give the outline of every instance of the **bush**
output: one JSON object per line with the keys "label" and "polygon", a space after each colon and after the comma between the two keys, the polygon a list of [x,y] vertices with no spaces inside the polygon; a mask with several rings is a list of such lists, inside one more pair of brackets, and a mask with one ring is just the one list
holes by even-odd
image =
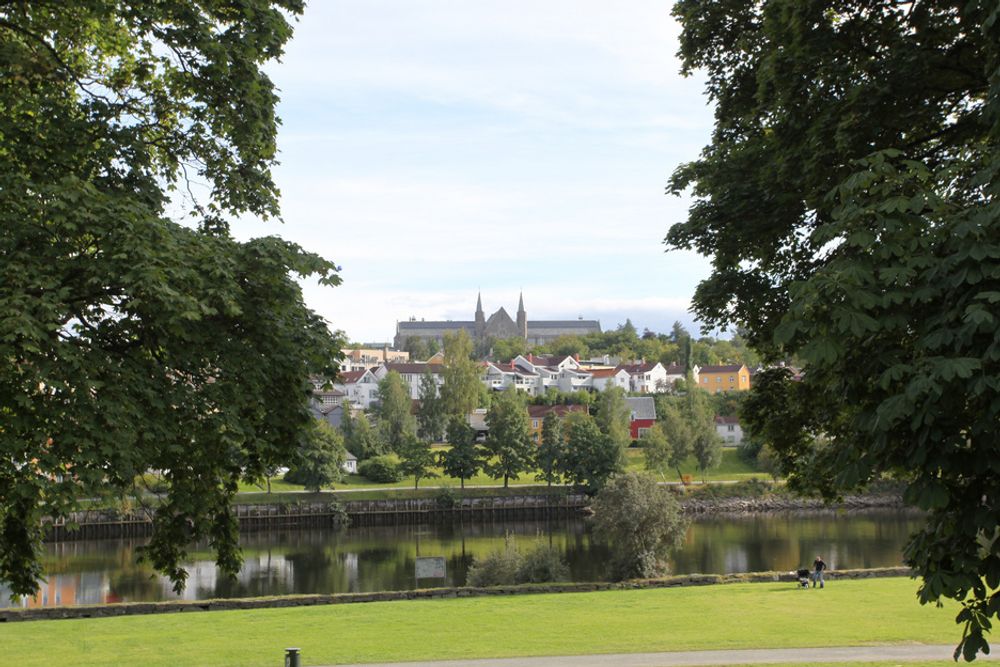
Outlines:
{"label": "bush", "polygon": [[757,463],[759,454],[763,445],[762,441],[746,437],[737,448],[739,458],[748,465],[755,466]]}
{"label": "bush", "polygon": [[397,464],[393,460],[386,456],[376,456],[361,463],[359,467],[359,473],[371,481],[377,483],[394,483],[403,480],[403,475]]}
{"label": "bush", "polygon": [[529,583],[543,583],[569,580],[569,570],[558,551],[549,545],[539,544],[526,553],[520,552],[513,538],[507,535],[503,550],[494,552],[481,559],[477,559],[470,569],[468,575],[468,585],[480,587]]}
{"label": "bush", "polygon": [[655,479],[645,474],[628,473],[614,476],[598,494],[593,503],[595,537],[611,548],[610,576],[614,579],[645,578],[658,576],[663,573],[667,556],[671,550],[679,546],[686,531],[687,523],[673,494],[667,489],[658,485]]}

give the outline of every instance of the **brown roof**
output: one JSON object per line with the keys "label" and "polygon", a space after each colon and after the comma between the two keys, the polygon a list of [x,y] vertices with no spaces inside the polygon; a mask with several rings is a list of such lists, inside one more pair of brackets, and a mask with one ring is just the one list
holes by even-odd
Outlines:
{"label": "brown roof", "polygon": [[615,368],[604,368],[594,369],[587,371],[595,378],[600,378],[611,377],[619,373],[622,369],[620,366]]}
{"label": "brown roof", "polygon": [[356,382],[368,371],[364,370],[359,370],[355,371],[341,372],[338,377],[338,382],[346,384]]}
{"label": "brown roof", "polygon": [[699,373],[731,373],[740,371],[745,366],[741,364],[734,365],[707,365],[700,368]]}
{"label": "brown roof", "polygon": [[686,370],[684,366],[673,364],[665,367],[666,371],[668,375],[686,375]]}
{"label": "brown roof", "polygon": [[527,406],[529,418],[536,419],[544,418],[548,413],[554,413],[561,418],[570,413],[586,413],[587,409],[584,405],[570,404],[572,405],[531,405]]}
{"label": "brown roof", "polygon": [[389,363],[384,365],[387,370],[396,372],[402,374],[421,374],[427,371],[439,374],[443,372],[443,365],[439,364],[417,363]]}
{"label": "brown roof", "polygon": [[660,362],[646,362],[648,363],[626,365],[620,366],[623,368],[630,374],[644,373],[652,370]]}
{"label": "brown roof", "polygon": [[718,424],[739,424],[739,418],[736,416],[720,416],[715,416],[715,422]]}

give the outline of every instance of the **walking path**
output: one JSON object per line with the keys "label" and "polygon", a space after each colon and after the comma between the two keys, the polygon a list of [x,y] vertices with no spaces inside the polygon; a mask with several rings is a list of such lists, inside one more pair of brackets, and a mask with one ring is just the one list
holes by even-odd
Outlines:
{"label": "walking path", "polygon": [[[893,645],[891,646],[843,647],[696,651],[537,657],[385,663],[378,667],[603,667],[610,665],[617,667],[662,667],[824,662],[897,662],[939,660],[950,662],[955,645]],[[1000,656],[986,656],[980,655],[975,662],[1000,660]],[[374,665],[341,665],[338,667],[374,667]]]}

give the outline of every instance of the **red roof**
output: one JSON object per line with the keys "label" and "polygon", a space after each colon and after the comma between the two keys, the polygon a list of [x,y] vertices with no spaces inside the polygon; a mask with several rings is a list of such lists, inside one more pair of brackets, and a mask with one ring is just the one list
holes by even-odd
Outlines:
{"label": "red roof", "polygon": [[357,382],[367,371],[365,370],[359,370],[355,371],[341,372],[338,378],[338,383],[348,384]]}
{"label": "red roof", "polygon": [[594,378],[600,378],[611,377],[618,374],[622,369],[620,366],[615,368],[608,368],[594,369],[588,371]]}
{"label": "red roof", "polygon": [[733,424],[739,424],[739,418],[736,416],[720,416],[715,416],[715,422],[720,425]]}

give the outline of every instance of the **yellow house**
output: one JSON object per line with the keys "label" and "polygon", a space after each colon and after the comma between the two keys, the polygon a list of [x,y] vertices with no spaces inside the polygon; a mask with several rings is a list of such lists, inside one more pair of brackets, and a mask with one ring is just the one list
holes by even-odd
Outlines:
{"label": "yellow house", "polygon": [[719,365],[717,366],[702,366],[698,372],[698,386],[712,394],[730,391],[745,391],[750,389],[750,373],[745,365]]}

